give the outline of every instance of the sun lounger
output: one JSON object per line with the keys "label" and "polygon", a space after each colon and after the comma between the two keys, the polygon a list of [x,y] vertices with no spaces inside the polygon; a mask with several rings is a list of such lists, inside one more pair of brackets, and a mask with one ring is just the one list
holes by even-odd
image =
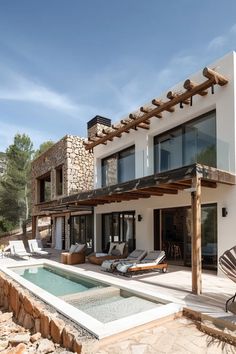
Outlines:
{"label": "sun lounger", "polygon": [[15,241],[9,241],[10,251],[12,256],[16,256],[20,258],[27,259],[32,255],[26,251],[23,241],[19,240]]}
{"label": "sun lounger", "polygon": [[165,263],[163,262],[165,258],[165,252],[163,251],[152,251],[147,254],[145,258],[139,262],[134,262],[132,263],[124,261],[120,262],[116,267],[116,270],[120,273],[126,275],[132,275],[137,274],[141,272],[149,271],[162,270],[162,272],[166,272],[168,266],[166,262]]}
{"label": "sun lounger", "polygon": [[144,250],[142,250],[136,249],[128,255],[128,257],[123,259],[107,260],[103,261],[102,265],[101,266],[102,270],[109,272],[111,272],[115,271],[117,265],[121,262],[127,262],[132,263],[141,261],[146,255],[148,253]]}
{"label": "sun lounger", "polygon": [[109,250],[107,253],[103,253],[99,252],[100,253],[94,253],[88,256],[88,261],[93,264],[100,265],[106,260],[112,260],[123,259],[127,257],[128,255],[128,247],[126,243],[124,242],[111,242],[109,246]]}
{"label": "sun lounger", "polygon": [[[226,275],[226,276],[234,282],[236,282],[236,246],[235,246],[230,249],[224,252],[222,256],[219,259],[219,264],[222,270]],[[226,312],[228,312],[228,306],[230,302],[234,302],[236,298],[236,293],[226,301],[225,308]]]}
{"label": "sun lounger", "polygon": [[28,243],[30,251],[32,254],[37,255],[44,256],[49,255],[49,252],[46,251],[42,249],[42,247],[41,240],[33,239],[29,240],[28,239]]}

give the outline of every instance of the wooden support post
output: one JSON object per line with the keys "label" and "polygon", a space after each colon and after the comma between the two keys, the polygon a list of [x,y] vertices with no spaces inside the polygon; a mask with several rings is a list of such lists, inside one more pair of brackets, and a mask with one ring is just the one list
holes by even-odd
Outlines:
{"label": "wooden support post", "polygon": [[197,295],[201,294],[202,290],[202,273],[201,250],[201,179],[197,176],[192,179],[192,187],[195,191],[194,190],[191,194],[192,218],[192,292]]}
{"label": "wooden support post", "polygon": [[37,232],[36,234],[37,226],[37,216],[32,216],[32,238],[36,238]]}

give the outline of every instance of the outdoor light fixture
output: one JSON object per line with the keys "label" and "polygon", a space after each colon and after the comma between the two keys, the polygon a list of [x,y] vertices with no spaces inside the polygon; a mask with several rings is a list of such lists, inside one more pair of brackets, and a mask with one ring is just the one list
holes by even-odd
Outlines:
{"label": "outdoor light fixture", "polygon": [[139,222],[141,222],[143,218],[140,213],[139,215],[138,213],[138,217],[137,218]]}
{"label": "outdoor light fixture", "polygon": [[222,210],[222,217],[226,217],[228,215],[228,211],[226,207],[223,207]]}

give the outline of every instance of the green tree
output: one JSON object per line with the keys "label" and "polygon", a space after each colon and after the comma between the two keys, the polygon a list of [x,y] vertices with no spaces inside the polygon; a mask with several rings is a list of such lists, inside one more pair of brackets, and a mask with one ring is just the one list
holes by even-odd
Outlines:
{"label": "green tree", "polygon": [[53,141],[47,141],[43,143],[42,143],[39,148],[39,149],[35,151],[33,158],[36,159],[38,157],[52,146],[55,144]]}
{"label": "green tree", "polygon": [[1,187],[0,202],[0,213],[6,224],[12,225],[12,227],[18,226],[22,227],[24,238],[26,235],[26,226],[30,216],[30,190],[31,184],[30,171],[33,152],[33,145],[30,137],[24,134],[16,134],[14,138],[14,143],[8,147],[6,151],[7,159],[7,167],[6,172],[0,182]]}

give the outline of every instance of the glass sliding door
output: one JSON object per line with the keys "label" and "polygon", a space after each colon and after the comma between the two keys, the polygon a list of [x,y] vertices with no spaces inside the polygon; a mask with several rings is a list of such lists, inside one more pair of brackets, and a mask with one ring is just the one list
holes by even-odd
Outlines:
{"label": "glass sliding door", "polygon": [[[191,266],[191,238],[192,240],[191,231],[191,207],[181,207],[177,208],[172,208],[159,210],[154,212],[154,217],[159,219],[155,220],[155,224],[161,226],[155,229],[155,245],[162,245],[161,248],[165,250],[168,262],[172,264],[187,266]],[[210,204],[208,205],[202,205],[201,210],[202,226],[201,224],[202,242],[202,267],[208,269],[217,269],[217,204]]]}
{"label": "glass sliding door", "polygon": [[102,246],[103,250],[106,250],[109,242],[126,242],[128,246],[129,252],[135,249],[135,213],[132,211],[128,212],[116,212],[102,215]]}
{"label": "glass sliding door", "polygon": [[93,248],[93,216],[94,215],[90,214],[89,215],[85,215],[71,216],[70,221],[70,236],[71,244],[79,243],[84,244],[86,244],[88,253],[92,252]]}

